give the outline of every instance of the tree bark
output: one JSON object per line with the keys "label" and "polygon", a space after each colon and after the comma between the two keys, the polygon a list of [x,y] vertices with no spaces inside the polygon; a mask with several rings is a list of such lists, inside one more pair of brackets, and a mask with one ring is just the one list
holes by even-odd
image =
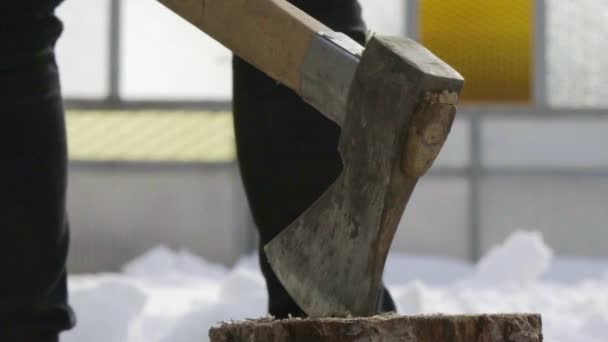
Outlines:
{"label": "tree bark", "polygon": [[539,342],[543,341],[541,316],[537,314],[501,314],[499,315],[444,315],[410,316],[385,315],[363,318],[289,319],[284,320],[264,319],[225,323],[211,329],[209,335],[212,342],[270,342],[289,341],[306,342],[310,341],[355,342]]}

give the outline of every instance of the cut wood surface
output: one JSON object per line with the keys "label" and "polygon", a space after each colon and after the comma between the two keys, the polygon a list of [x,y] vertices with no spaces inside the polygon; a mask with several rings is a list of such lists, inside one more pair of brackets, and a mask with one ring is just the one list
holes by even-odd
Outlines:
{"label": "cut wood surface", "polygon": [[539,342],[543,340],[541,316],[537,314],[498,314],[494,315],[436,315],[414,316],[383,315],[364,318],[288,319],[284,320],[262,319],[239,322],[225,322],[209,331],[211,342],[273,342],[286,341],[381,342],[522,342]]}

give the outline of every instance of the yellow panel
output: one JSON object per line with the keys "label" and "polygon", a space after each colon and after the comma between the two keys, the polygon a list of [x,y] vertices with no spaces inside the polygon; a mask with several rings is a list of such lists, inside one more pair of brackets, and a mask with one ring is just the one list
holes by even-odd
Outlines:
{"label": "yellow panel", "polygon": [[67,110],[66,117],[69,155],[71,160],[98,161],[133,161],[156,162],[204,162],[208,163],[229,162],[235,160],[234,133],[233,135],[232,114],[224,112],[188,111],[124,111],[83,111]]}
{"label": "yellow panel", "polygon": [[465,85],[463,93],[463,100],[472,101],[529,102],[531,98],[533,22],[533,1],[529,0],[420,0],[420,27],[421,41],[424,45],[459,71],[465,77]]}

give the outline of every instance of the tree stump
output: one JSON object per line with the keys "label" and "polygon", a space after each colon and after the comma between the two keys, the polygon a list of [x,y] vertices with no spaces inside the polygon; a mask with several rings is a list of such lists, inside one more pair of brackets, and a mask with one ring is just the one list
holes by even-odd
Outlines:
{"label": "tree stump", "polygon": [[384,315],[362,318],[287,319],[283,320],[263,319],[224,323],[210,330],[209,335],[212,342],[275,342],[284,341],[307,342],[311,341],[354,342],[539,342],[543,341],[541,316],[537,314],[498,314],[496,315],[440,315],[410,316]]}

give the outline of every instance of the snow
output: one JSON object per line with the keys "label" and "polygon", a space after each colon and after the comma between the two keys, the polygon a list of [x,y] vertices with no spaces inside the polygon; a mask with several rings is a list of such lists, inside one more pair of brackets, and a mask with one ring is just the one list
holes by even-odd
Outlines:
{"label": "snow", "polygon": [[474,283],[484,287],[501,286],[528,286],[534,284],[549,268],[553,254],[550,248],[544,244],[541,234],[537,232],[528,233],[516,232],[507,239],[503,245],[493,247],[481,261],[477,265],[476,272],[472,278],[465,282],[471,285]]}
{"label": "snow", "polygon": [[[545,340],[555,342],[595,342],[608,341],[608,260],[555,257],[538,232],[517,231],[487,253],[476,266],[462,261],[438,257],[426,257],[391,254],[386,264],[385,281],[395,298],[400,314],[460,313],[539,312],[543,318]],[[62,341],[168,342],[207,341],[208,329],[220,321],[260,317],[265,316],[266,295],[264,282],[255,255],[245,256],[231,269],[208,262],[185,250],[175,251],[161,245],[125,265],[120,274],[72,275],[70,281],[71,301],[78,315],[78,324],[75,329],[64,334]]]}

